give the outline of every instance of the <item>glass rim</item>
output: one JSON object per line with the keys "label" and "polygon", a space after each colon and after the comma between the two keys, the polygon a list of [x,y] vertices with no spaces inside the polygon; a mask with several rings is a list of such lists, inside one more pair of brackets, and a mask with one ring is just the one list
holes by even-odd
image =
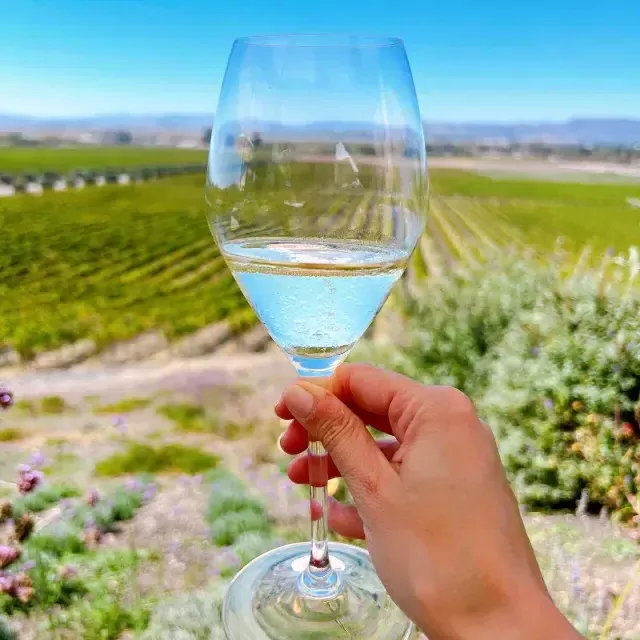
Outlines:
{"label": "glass rim", "polygon": [[236,38],[235,43],[249,47],[297,47],[324,48],[381,48],[397,46],[405,48],[402,38],[397,37],[344,34],[333,34],[293,33],[291,34],[271,34],[247,36]]}

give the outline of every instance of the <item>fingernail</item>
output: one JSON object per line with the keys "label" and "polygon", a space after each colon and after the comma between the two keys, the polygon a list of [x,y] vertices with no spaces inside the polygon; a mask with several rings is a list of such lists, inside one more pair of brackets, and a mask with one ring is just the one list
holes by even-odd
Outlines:
{"label": "fingernail", "polygon": [[282,398],[290,412],[299,420],[304,420],[312,413],[314,405],[314,397],[305,389],[298,385],[293,385],[284,391]]}
{"label": "fingernail", "polygon": [[286,453],[282,447],[281,441],[285,434],[283,432],[279,437],[277,441],[277,448],[281,453],[286,454]]}

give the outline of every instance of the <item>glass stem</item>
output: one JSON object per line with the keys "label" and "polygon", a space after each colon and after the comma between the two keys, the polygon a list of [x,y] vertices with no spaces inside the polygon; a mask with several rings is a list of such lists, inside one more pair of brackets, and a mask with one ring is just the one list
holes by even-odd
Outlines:
{"label": "glass stem", "polygon": [[299,584],[302,594],[306,597],[316,599],[330,599],[335,597],[340,593],[342,586],[339,576],[330,564],[328,545],[328,520],[327,516],[328,496],[328,457],[322,443],[313,440],[309,445],[308,453],[309,467],[311,530],[311,549],[309,565],[300,576]]}

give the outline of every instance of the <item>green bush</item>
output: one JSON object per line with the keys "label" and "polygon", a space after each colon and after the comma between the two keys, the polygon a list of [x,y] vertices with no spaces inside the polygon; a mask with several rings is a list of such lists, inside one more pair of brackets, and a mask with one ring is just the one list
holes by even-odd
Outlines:
{"label": "green bush", "polygon": [[259,556],[275,547],[273,538],[254,532],[249,532],[243,534],[236,539],[234,546],[234,550],[238,555],[241,565],[244,566]]}
{"label": "green bush", "polygon": [[49,484],[45,483],[33,492],[17,498],[13,503],[13,515],[16,519],[26,512],[41,512],[58,503],[60,500],[77,496],[81,494],[78,488],[66,483],[57,483]]}
{"label": "green bush", "polygon": [[16,632],[10,627],[8,623],[4,618],[0,618],[0,640],[18,640],[18,636]]}
{"label": "green bush", "polygon": [[69,408],[64,399],[58,396],[46,396],[41,399],[40,404],[40,408],[43,413],[48,414],[60,414],[65,412]]}
{"label": "green bush", "polygon": [[161,602],[152,613],[148,628],[141,636],[141,640],[225,640],[225,634],[222,626],[221,611],[224,594],[224,585],[219,585],[204,591],[187,594],[183,593]]}
{"label": "green bush", "polygon": [[449,384],[460,388],[473,398],[481,415],[494,428],[504,463],[521,501],[530,506],[548,508],[573,507],[586,489],[592,507],[602,504],[624,519],[634,514],[627,498],[640,490],[640,298],[633,288],[633,261],[610,275],[606,285],[601,272],[585,272],[563,277],[557,264],[530,260],[506,259],[488,265],[458,270],[444,281],[426,282],[423,296],[409,305],[408,331],[401,347],[365,347],[368,357],[426,383]]}
{"label": "green bush", "polygon": [[115,523],[131,520],[143,503],[143,490],[129,490],[121,486],[110,494],[100,498],[94,506],[82,505],[75,509],[70,520],[77,525],[83,527],[94,524],[103,532],[110,532],[115,530]]}
{"label": "green bush", "polygon": [[182,404],[168,404],[158,408],[158,413],[164,416],[174,422],[179,430],[187,432],[210,432],[215,430],[215,426],[212,421],[207,415],[203,407],[190,404],[184,403]]}
{"label": "green bush", "polygon": [[148,624],[151,604],[148,598],[140,598],[132,601],[131,590],[136,583],[139,563],[146,558],[142,553],[131,550],[109,550],[86,555],[78,570],[78,576],[87,591],[84,598],[75,598],[66,608],[54,608],[50,614],[47,623],[53,637],[66,637],[83,638],[87,640],[117,640],[126,631],[141,632]]}
{"label": "green bush", "polygon": [[82,553],[86,548],[82,530],[77,524],[66,521],[61,521],[44,528],[31,536],[28,540],[26,545],[30,553],[40,553],[59,558],[67,554],[73,554]]}
{"label": "green bush", "polygon": [[190,474],[196,474],[216,467],[219,462],[218,456],[213,455],[196,448],[175,444],[169,444],[158,447],[154,447],[136,442],[130,442],[125,452],[115,454],[103,460],[96,465],[96,474],[104,476],[116,476],[134,473],[145,473],[180,472]]}
{"label": "green bush", "polygon": [[0,430],[0,442],[9,442],[13,441],[20,440],[25,437],[26,434],[24,430],[13,427],[5,427]]}
{"label": "green bush", "polygon": [[212,539],[217,546],[228,546],[234,544],[243,534],[250,533],[268,534],[272,527],[269,517],[261,503],[250,496],[246,488],[239,479],[227,472],[219,471],[208,476],[208,480],[213,480],[206,514],[206,518],[210,526]]}

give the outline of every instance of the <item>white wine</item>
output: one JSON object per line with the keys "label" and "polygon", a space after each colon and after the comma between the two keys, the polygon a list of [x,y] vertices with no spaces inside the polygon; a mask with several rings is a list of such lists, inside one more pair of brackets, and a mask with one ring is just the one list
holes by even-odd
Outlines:
{"label": "white wine", "polygon": [[264,238],[224,243],[223,249],[228,263],[239,285],[255,311],[278,345],[299,364],[303,360],[341,360],[363,334],[385,301],[393,285],[403,273],[408,257],[407,253],[388,246],[350,241]]}

